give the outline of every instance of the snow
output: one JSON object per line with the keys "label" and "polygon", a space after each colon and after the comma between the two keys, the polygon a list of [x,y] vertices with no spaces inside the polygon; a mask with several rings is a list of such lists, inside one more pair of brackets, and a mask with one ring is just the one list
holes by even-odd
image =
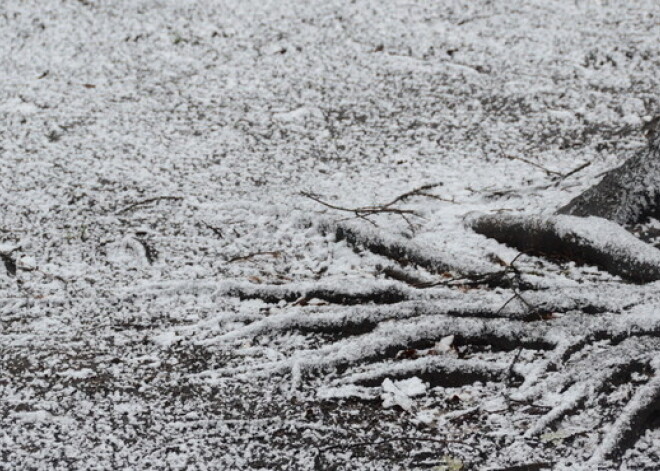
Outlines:
{"label": "snow", "polygon": [[382,386],[383,393],[381,397],[383,401],[383,407],[391,407],[395,405],[408,412],[412,412],[414,405],[413,397],[425,394],[427,388],[420,378],[416,377],[412,377],[407,379],[399,381],[393,381],[389,379],[384,379]]}
{"label": "snow", "polygon": [[[412,377],[405,380],[397,381],[392,383],[396,388],[399,391],[403,394],[409,397],[413,397],[425,394],[427,388],[420,378],[416,377]],[[387,390],[384,385],[384,390]]]}
{"label": "snow", "polygon": [[[6,0],[0,8],[0,252],[17,263],[15,277],[0,262],[0,469],[61,469],[414,469],[432,460],[437,467],[459,462],[479,470],[552,460],[569,470],[605,454],[598,441],[611,422],[600,423],[598,398],[587,393],[584,410],[539,433],[577,430],[576,420],[592,424],[590,431],[541,448],[525,435],[539,415],[569,402],[593,384],[582,361],[613,369],[602,339],[571,359],[565,376],[549,368],[581,337],[597,328],[612,335],[658,329],[658,284],[631,286],[595,268],[525,256],[515,261],[525,280],[539,289],[522,295],[542,311],[544,322],[527,320],[528,309],[511,289],[452,285],[418,289],[384,275],[393,260],[338,240],[327,228],[346,223],[370,241],[406,245],[412,254],[430,254],[436,265],[399,267],[423,280],[445,282],[462,272],[497,273],[519,253],[465,228],[466,216],[475,212],[549,215],[645,145],[640,123],[658,110],[660,35],[657,2],[455,1],[438,3],[399,1],[188,1]],[[374,225],[301,196],[305,190],[332,204],[349,208],[381,204],[417,187],[441,182],[431,193],[396,205],[417,212],[408,222],[396,214],[374,216]],[[625,457],[625,469],[654,469],[658,459],[658,430],[648,430]],[[646,400],[647,372],[606,397],[614,411],[629,411]],[[419,371],[461,371],[467,366],[472,373],[493,379],[457,385],[432,385]],[[343,305],[320,295],[339,290],[347,299],[387,293],[401,297],[401,302]],[[658,352],[654,343],[641,340],[616,349],[622,359]],[[472,345],[469,340],[487,332],[501,345]],[[565,179],[546,171],[566,173],[589,161],[589,166]],[[602,238],[601,227],[589,224],[581,229]],[[508,376],[521,377],[521,385],[506,386]],[[354,384],[371,377],[374,386]]]}

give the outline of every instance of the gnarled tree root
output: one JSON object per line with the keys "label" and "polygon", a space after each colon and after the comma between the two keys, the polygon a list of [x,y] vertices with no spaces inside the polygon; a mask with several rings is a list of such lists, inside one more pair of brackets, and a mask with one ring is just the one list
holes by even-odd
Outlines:
{"label": "gnarled tree root", "polygon": [[345,284],[341,286],[330,283],[318,283],[314,284],[302,283],[291,285],[262,285],[250,283],[238,283],[220,288],[216,293],[232,297],[237,297],[242,300],[251,299],[259,299],[267,303],[277,303],[281,301],[290,302],[297,302],[300,306],[313,299],[317,299],[335,304],[350,305],[373,303],[378,304],[389,304],[398,303],[409,299],[410,290],[401,287],[393,283],[372,283],[355,281],[351,284]]}
{"label": "gnarled tree root", "polygon": [[492,287],[508,287],[511,281],[502,276],[501,267],[491,263],[455,259],[452,255],[440,252],[436,247],[425,246],[414,241],[384,233],[376,229],[354,221],[335,222],[326,220],[318,223],[318,228],[322,233],[333,234],[337,241],[344,241],[349,245],[356,248],[366,250],[394,261],[404,266],[410,264],[423,268],[434,274],[445,274],[450,273],[457,274],[460,278],[477,282]]}
{"label": "gnarled tree root", "polygon": [[656,370],[655,375],[644,385],[639,388],[607,433],[588,464],[596,465],[606,460],[618,461],[646,430],[652,417],[660,413],[660,376]]}
{"label": "gnarled tree root", "polygon": [[620,226],[604,219],[595,217],[583,218],[571,216],[487,215],[472,220],[469,224],[477,232],[528,253],[565,258],[596,266],[630,281],[644,283],[660,280],[660,251],[636,238]]}
{"label": "gnarled tree root", "polygon": [[381,385],[386,378],[397,380],[413,377],[417,377],[431,386],[455,387],[473,383],[477,381],[486,382],[494,382],[505,381],[510,375],[513,382],[519,382],[523,379],[516,371],[510,371],[509,365],[477,360],[463,360],[455,359],[442,355],[433,355],[411,360],[398,361],[394,363],[376,364],[370,367],[368,371],[354,374],[345,378],[342,382],[370,387]]}

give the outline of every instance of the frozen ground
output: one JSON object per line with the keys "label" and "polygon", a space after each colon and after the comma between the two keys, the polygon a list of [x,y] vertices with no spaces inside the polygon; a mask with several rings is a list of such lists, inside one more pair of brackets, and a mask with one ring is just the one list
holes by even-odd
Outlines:
{"label": "frozen ground", "polygon": [[[453,278],[454,270],[489,274],[515,259],[517,252],[470,232],[462,222],[473,211],[552,212],[644,145],[643,118],[660,108],[660,8],[656,0],[628,1],[186,1],[6,0],[0,3],[0,234],[2,238],[0,292],[0,469],[551,469],[616,469],[604,454],[609,430],[657,379],[645,366],[603,390],[596,376],[627,355],[653,357],[659,349],[652,337],[613,347],[602,337],[577,353],[565,376],[543,369],[567,340],[605,325],[610,333],[657,327],[657,283],[635,288],[595,269],[523,256],[516,259],[516,282],[534,283],[539,304],[552,305],[539,322],[520,321],[530,309],[516,297],[514,289],[475,287],[416,289],[399,280],[401,272],[430,283]],[[451,263],[444,276],[353,249],[321,225],[352,216],[300,195],[303,190],[342,208],[381,204],[425,184],[438,184],[422,195],[400,201],[395,207],[415,210],[417,215],[386,214],[348,222],[360,231],[401,240]],[[622,457],[621,469],[658,469],[660,434],[657,417]],[[484,381],[453,385],[442,381],[465,360]],[[416,362],[431,362],[446,359],[440,377],[418,378]],[[319,288],[348,292],[345,298],[322,301],[304,293]],[[366,302],[377,291],[400,294],[397,305]],[[476,317],[461,321],[447,314],[451,311],[491,312],[492,321]],[[466,339],[488,330],[499,343],[472,346]],[[564,418],[559,411],[567,403],[576,405]],[[363,293],[364,304],[344,306]],[[583,301],[594,309],[575,309]]]}

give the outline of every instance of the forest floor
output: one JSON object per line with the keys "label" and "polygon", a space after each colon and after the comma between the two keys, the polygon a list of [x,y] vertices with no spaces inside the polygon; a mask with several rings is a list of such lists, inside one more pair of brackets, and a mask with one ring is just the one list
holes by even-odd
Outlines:
{"label": "forest floor", "polygon": [[[629,337],[630,332],[659,332],[660,284],[632,285],[593,267],[525,255],[470,231],[464,222],[475,213],[522,212],[550,214],[646,144],[641,126],[660,106],[660,6],[656,0],[421,1],[6,0],[0,10],[0,470],[134,469],[388,469],[483,470],[604,469],[657,470],[660,462],[660,419],[655,415],[638,424],[631,418],[648,391],[657,391],[658,344],[654,336]],[[430,257],[430,263],[412,264],[376,248],[380,243]],[[641,428],[632,440],[611,435],[628,420]],[[644,232],[658,234],[660,223],[651,220]],[[612,339],[623,331],[629,336],[616,344]]]}

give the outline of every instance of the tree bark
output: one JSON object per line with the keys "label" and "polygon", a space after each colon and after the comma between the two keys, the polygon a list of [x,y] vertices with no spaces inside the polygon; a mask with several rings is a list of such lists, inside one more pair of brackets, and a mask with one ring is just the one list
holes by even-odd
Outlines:
{"label": "tree bark", "polygon": [[657,128],[660,119],[656,118],[648,131],[649,135],[649,146],[639,152],[619,167],[609,171],[599,183],[575,198],[565,206],[558,210],[557,214],[571,215],[584,217],[589,216],[597,216],[624,225],[635,224],[649,217],[660,218],[660,133]]}

